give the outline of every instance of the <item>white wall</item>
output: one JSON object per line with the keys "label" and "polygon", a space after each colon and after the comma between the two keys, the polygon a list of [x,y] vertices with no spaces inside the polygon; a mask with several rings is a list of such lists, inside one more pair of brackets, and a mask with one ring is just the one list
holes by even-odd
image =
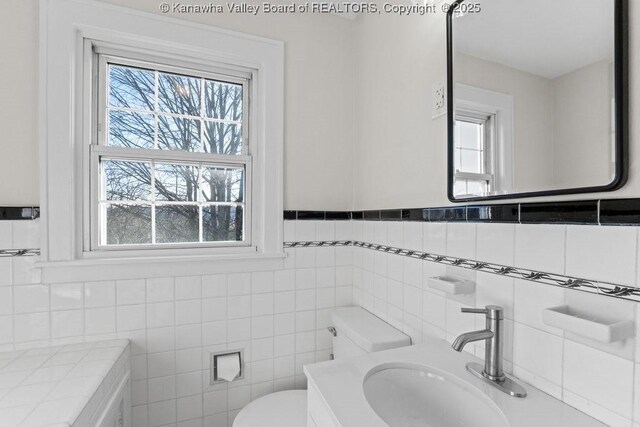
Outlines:
{"label": "white wall", "polygon": [[521,71],[493,62],[484,60],[464,54],[456,53],[456,71],[454,81],[477,87],[511,95],[514,101],[513,169],[514,173],[514,188],[520,191],[532,191],[553,188],[554,168],[555,159],[553,158],[554,142],[554,97],[552,83],[549,79]]}
{"label": "white wall", "polygon": [[[285,209],[324,209],[343,210],[352,208],[352,166],[353,115],[351,22],[332,15],[247,15],[226,13],[222,15],[208,14],[181,14],[178,18],[281,40],[286,43],[285,92]],[[38,205],[37,81],[38,65],[37,24],[37,0],[9,0],[3,3],[3,12],[0,16],[0,50],[5,66],[0,69],[0,126],[3,136],[0,145],[0,205]],[[107,2],[159,14],[157,0],[107,0]],[[21,186],[15,185],[19,176]]]}
{"label": "white wall", "polygon": [[[445,17],[442,13],[421,17],[361,16],[355,22],[354,46],[356,77],[356,124],[354,190],[354,209],[371,209],[449,205],[446,195],[446,116],[433,120],[431,91],[436,82],[445,81],[446,71]],[[634,119],[640,108],[640,71],[640,29],[640,5],[630,1],[629,45],[630,51],[630,163],[629,182],[620,191],[606,193],[545,198],[542,200],[640,197],[640,176],[637,172],[640,146],[640,127]]]}
{"label": "white wall", "polygon": [[[554,124],[554,146],[553,157],[555,161],[553,178],[555,184],[562,187],[600,185],[611,181],[613,176],[612,158],[613,156],[611,132],[612,128],[611,113],[613,66],[608,60],[603,60],[559,77],[552,81],[554,101],[553,109],[555,117]],[[572,161],[579,152],[579,162]]]}

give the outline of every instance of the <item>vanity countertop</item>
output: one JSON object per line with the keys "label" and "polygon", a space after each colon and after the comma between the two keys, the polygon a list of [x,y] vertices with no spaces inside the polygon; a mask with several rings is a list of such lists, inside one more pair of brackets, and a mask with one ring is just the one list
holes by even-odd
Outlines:
{"label": "vanity countertop", "polygon": [[387,425],[370,407],[364,395],[363,382],[368,372],[380,364],[398,362],[430,366],[450,373],[466,381],[484,393],[501,409],[510,425],[520,427],[578,427],[605,426],[600,422],[522,381],[519,382],[526,388],[528,396],[522,399],[511,397],[472,375],[465,367],[467,362],[482,362],[472,354],[455,352],[445,340],[429,339],[422,344],[309,365],[304,366],[304,370],[309,382],[309,387],[317,390],[324,406],[330,409],[334,422],[342,427],[386,427]]}
{"label": "vanity countertop", "polygon": [[0,353],[0,424],[4,427],[31,427],[48,426],[65,427],[81,423],[103,398],[128,363],[129,340],[117,339],[52,347],[46,347]]}

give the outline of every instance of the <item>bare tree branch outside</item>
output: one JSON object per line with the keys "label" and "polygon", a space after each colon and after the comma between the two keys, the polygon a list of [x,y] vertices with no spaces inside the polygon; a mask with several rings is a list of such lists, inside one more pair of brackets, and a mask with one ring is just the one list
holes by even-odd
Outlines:
{"label": "bare tree branch outside", "polygon": [[[239,167],[173,162],[132,161],[121,159],[102,159],[106,222],[106,244],[129,244],[152,243],[153,236],[152,217],[155,216],[155,243],[200,242],[200,221],[202,221],[202,242],[225,241],[239,241],[243,240],[244,168]],[[243,86],[238,84],[111,64],[109,68],[107,145],[116,147],[238,155],[242,153]]]}

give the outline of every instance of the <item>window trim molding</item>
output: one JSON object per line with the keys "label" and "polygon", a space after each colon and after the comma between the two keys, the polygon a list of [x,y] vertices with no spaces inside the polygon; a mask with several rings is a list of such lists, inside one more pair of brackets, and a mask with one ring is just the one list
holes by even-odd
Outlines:
{"label": "window trim molding", "polygon": [[248,250],[236,255],[205,248],[144,251],[149,254],[129,254],[153,264],[154,258],[179,262],[186,257],[199,260],[220,258],[247,261],[253,259],[282,259],[283,160],[284,110],[284,42],[244,34],[158,15],[86,0],[58,0],[54,5],[47,0],[40,0],[40,67],[39,84],[40,184],[42,215],[42,267],[46,269],[59,265],[74,266],[86,261],[92,264],[101,261],[112,266],[125,254],[89,252],[84,250],[84,230],[89,230],[83,205],[90,195],[90,187],[83,180],[83,171],[88,170],[89,158],[83,153],[91,140],[96,111],[88,104],[93,98],[84,88],[90,87],[95,76],[87,72],[87,40],[110,46],[127,46],[128,50],[146,55],[153,52],[173,57],[177,60],[204,67],[212,63],[238,70],[254,70],[251,87],[253,98],[251,107],[253,180],[252,185],[252,235],[254,248],[234,248]]}
{"label": "window trim molding", "polygon": [[514,186],[513,162],[514,154],[514,99],[510,95],[459,83],[454,86],[456,91],[454,113],[459,109],[466,111],[474,111],[493,115],[495,119],[494,127],[495,134],[489,151],[491,156],[490,163],[492,169],[491,173],[494,178],[494,185],[500,189],[494,194],[501,194],[512,191]]}

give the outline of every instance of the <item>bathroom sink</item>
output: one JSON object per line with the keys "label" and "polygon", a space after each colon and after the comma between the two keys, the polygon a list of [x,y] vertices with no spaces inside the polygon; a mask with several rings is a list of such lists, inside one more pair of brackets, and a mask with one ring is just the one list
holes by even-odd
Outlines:
{"label": "bathroom sink", "polygon": [[364,380],[364,393],[367,401],[376,414],[391,427],[451,427],[455,426],[496,427],[509,426],[505,417],[496,404],[479,390],[456,376],[428,366],[402,363],[387,363],[375,367],[368,372]]}

